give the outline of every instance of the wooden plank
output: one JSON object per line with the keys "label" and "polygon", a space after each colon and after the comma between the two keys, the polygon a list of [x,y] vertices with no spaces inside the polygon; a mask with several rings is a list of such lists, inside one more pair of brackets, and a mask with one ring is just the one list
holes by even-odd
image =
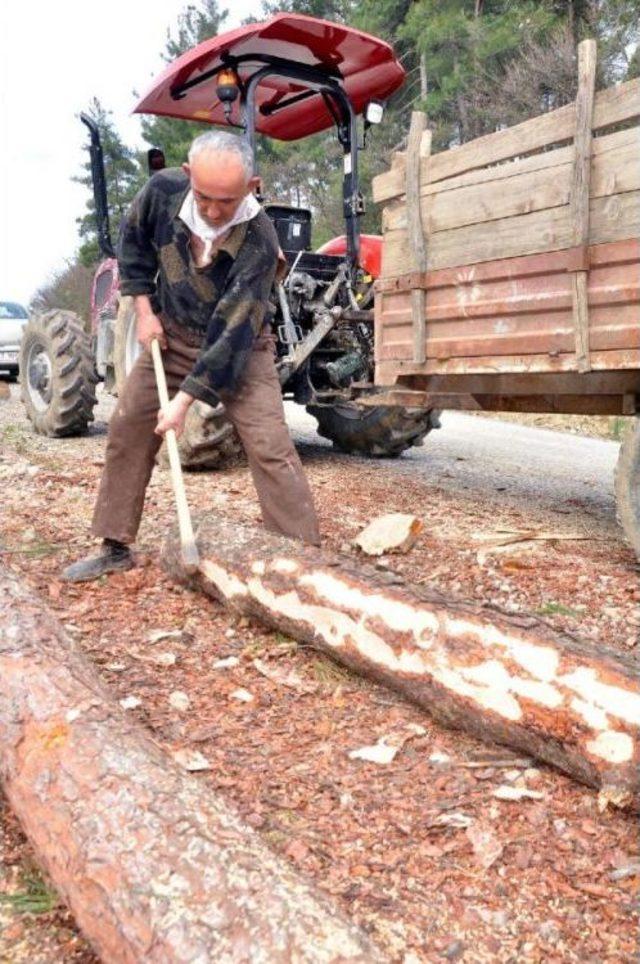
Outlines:
{"label": "wooden plank", "polygon": [[[429,234],[473,224],[486,223],[509,217],[568,204],[571,163],[567,162],[550,176],[548,170],[541,170],[510,178],[507,185],[499,179],[482,185],[472,185],[451,191],[426,195],[421,198],[422,218],[425,230]],[[408,218],[409,208],[405,203],[384,209],[382,221],[383,233],[402,227]]]}
{"label": "wooden plank", "polygon": [[[463,321],[454,326],[430,322],[429,331],[434,333],[427,339],[427,357],[431,360],[445,361],[455,358],[471,359],[492,356],[498,365],[498,370],[502,372],[503,364],[508,366],[511,358],[519,356],[548,354],[551,358],[574,352],[574,330],[571,312],[567,312],[558,316],[545,319],[547,323],[538,327],[538,322],[543,320],[543,316],[532,314],[518,320],[519,324],[510,326],[512,330],[496,335],[493,330],[473,331]],[[609,314],[605,314],[602,327],[591,329],[591,346],[594,351],[635,351],[637,360],[640,360],[640,341],[629,324],[622,326],[610,326],[605,323]],[[406,360],[411,358],[410,352],[409,329],[398,329],[398,340],[381,345],[377,355],[378,360]],[[637,316],[637,309],[635,305],[633,311],[634,321]]]}
{"label": "wooden plank", "polygon": [[394,388],[360,398],[358,403],[364,407],[389,406],[400,406],[414,408],[472,411],[487,411],[608,415],[633,414],[624,410],[629,396],[617,394],[595,396],[586,394],[568,395],[529,395],[442,393],[435,391],[414,391]]}
{"label": "wooden plank", "polygon": [[[481,167],[523,155],[573,137],[576,121],[576,109],[573,103],[547,114],[541,115],[504,130],[495,132],[432,156],[429,175],[431,183]],[[628,120],[640,117],[640,77],[615,87],[609,88],[596,94],[593,115],[593,129],[596,130]],[[378,203],[387,201],[404,193],[404,180],[401,164],[373,179],[373,198]]]}
{"label": "wooden plank", "polygon": [[[532,256],[498,259],[473,265],[473,271],[451,267],[429,272],[422,280],[422,285],[428,289],[445,288],[459,285],[467,278],[475,283],[490,281],[507,281],[533,275],[547,277],[557,272],[571,271],[573,249],[568,248],[564,250],[546,251]],[[636,287],[640,281],[640,276],[633,267],[630,273],[626,267],[640,261],[640,238],[636,237],[610,243],[590,246],[589,261],[592,269],[623,269],[622,279],[630,279]],[[409,275],[400,275],[389,278],[379,278],[376,282],[376,290],[380,292],[396,292],[408,288],[403,282]],[[616,277],[617,288],[622,278]]]}
{"label": "wooden plank", "polygon": [[[575,156],[573,165],[570,198],[570,208],[573,245],[587,247],[589,239],[590,188],[592,130],[596,69],[596,40],[589,39],[582,42],[578,48],[578,60],[579,82],[576,103],[576,133],[574,143]],[[589,352],[589,312],[587,286],[588,274],[586,269],[573,273],[572,285],[573,314],[575,329],[576,361],[579,372],[590,371]]]}
{"label": "wooden plank", "polygon": [[[428,358],[423,366],[418,366],[410,360],[382,359],[376,364],[375,384],[382,386],[392,385],[397,378],[412,375],[411,385],[419,387],[416,376],[460,376],[474,374],[490,375],[495,378],[517,374],[576,373],[574,352],[553,356],[547,354],[508,356],[500,359],[498,373],[496,357],[491,355],[481,357],[440,359]],[[585,377],[594,372],[606,372],[630,370],[637,373],[639,367],[640,349],[629,350],[593,351],[591,355],[591,373],[585,373]]]}
{"label": "wooden plank", "polygon": [[[464,185],[453,190],[437,191],[439,185],[428,185],[421,195],[422,223],[427,234],[471,224],[485,222],[567,204],[570,200],[573,174],[573,148],[549,152],[548,156],[562,154],[564,162],[537,170],[517,172],[507,180],[495,178],[482,184]],[[594,197],[640,189],[640,128],[634,128],[635,138],[629,143],[605,152],[600,152],[593,158],[590,182],[590,196]],[[383,212],[383,232],[401,227],[408,214],[407,205],[402,201],[386,207]]]}
{"label": "wooden plank", "polygon": [[[575,341],[571,292],[573,252],[580,249],[571,248],[566,250],[426,272],[423,276],[423,285],[429,292],[426,347],[427,365],[455,359],[494,358],[496,372],[509,371],[514,357],[549,355],[548,364],[553,366],[556,356],[573,354],[575,367]],[[635,240],[590,246],[589,297],[589,337],[592,352],[624,352],[637,372],[640,367],[640,327],[638,323],[640,304],[640,242]],[[391,361],[408,363],[412,360],[412,334],[409,289],[403,288],[379,290],[379,331],[376,343],[376,365]]]}
{"label": "wooden plank", "polygon": [[592,124],[596,69],[596,40],[585,40],[578,46],[579,68],[579,87],[576,102],[576,132],[574,142],[575,154],[570,198],[573,238],[573,245],[587,244],[589,232],[589,188],[591,164]]}
{"label": "wooden plank", "polygon": [[590,353],[589,330],[588,283],[588,272],[584,271],[573,272],[571,282],[573,309],[574,333],[577,368],[579,372],[590,372],[589,351]]}
{"label": "wooden plank", "polygon": [[[544,170],[552,177],[556,173],[549,169],[572,163],[574,155],[574,146],[571,145],[517,159],[505,161],[487,168],[476,169],[457,176],[433,183],[429,181],[429,167],[425,164],[421,170],[421,196],[440,194],[462,187],[499,180],[504,182],[507,178],[516,177],[522,174]],[[627,157],[637,157],[640,146],[640,125],[632,128],[597,137],[592,139],[592,156],[594,167],[597,167],[600,155],[612,152],[624,152],[624,161],[620,158],[615,163],[625,165]],[[614,193],[614,190],[604,190],[600,193]]]}
{"label": "wooden plank", "polygon": [[[426,116],[423,112],[413,111],[411,118],[411,125],[407,144],[406,165],[406,206],[411,270],[422,272],[426,271],[427,263],[427,248],[420,204],[420,163],[422,154],[430,154],[431,144],[431,132],[426,130]],[[413,325],[413,357],[416,362],[420,363],[425,361],[426,294],[423,289],[418,288],[411,291],[411,298]]]}
{"label": "wooden plank", "polygon": [[[427,255],[429,270],[465,265],[569,248],[572,243],[571,221],[568,204],[563,206],[493,221],[490,225],[476,224],[436,233],[431,237]],[[636,190],[601,198],[595,198],[590,201],[590,244],[627,240],[640,235],[640,191]],[[382,263],[382,278],[406,273],[408,241],[406,229],[395,229],[385,234]]]}
{"label": "wooden plank", "polygon": [[420,377],[421,373],[414,364],[415,374],[411,374],[409,363],[405,363],[402,368],[393,362],[383,362],[379,368],[391,377],[385,383],[376,381],[376,385],[393,385],[397,378],[408,379],[406,385],[399,381],[398,386],[401,390],[408,390],[408,384],[419,384],[420,391],[489,395],[498,392],[504,395],[533,395],[550,394],[554,395],[587,393],[592,396],[638,394],[637,371],[602,371],[580,374],[574,370],[566,372],[529,372],[525,374],[501,374],[497,379],[495,371],[487,374],[456,374],[455,376],[432,374],[425,378]]}

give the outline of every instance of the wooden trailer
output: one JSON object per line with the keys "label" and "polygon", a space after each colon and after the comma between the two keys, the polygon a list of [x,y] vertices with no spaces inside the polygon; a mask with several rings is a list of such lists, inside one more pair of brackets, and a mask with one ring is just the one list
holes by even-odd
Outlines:
{"label": "wooden trailer", "polygon": [[629,539],[640,554],[640,195],[640,79],[595,93],[596,42],[586,41],[579,46],[579,92],[575,103],[438,154],[431,154],[431,136],[423,114],[414,113],[406,153],[395,155],[391,170],[374,179],[374,199],[384,204],[382,272],[375,287],[376,404],[496,411],[579,413],[633,416],[622,447],[617,482],[618,511]]}

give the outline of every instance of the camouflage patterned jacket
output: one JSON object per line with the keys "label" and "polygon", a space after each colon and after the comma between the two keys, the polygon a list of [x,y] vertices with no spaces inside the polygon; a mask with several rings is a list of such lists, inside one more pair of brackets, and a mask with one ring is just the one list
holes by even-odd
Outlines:
{"label": "camouflage patterned jacket", "polygon": [[256,337],[261,330],[278,261],[278,239],[269,217],[262,211],[250,221],[234,226],[211,263],[203,268],[197,267],[191,253],[189,228],[177,217],[190,184],[187,176],[180,169],[167,169],[154,175],[136,197],[121,226],[118,248],[120,288],[123,295],[148,295],[153,309],[169,332],[176,331],[194,344],[204,346],[192,371],[180,387],[190,395],[212,405],[218,404],[220,391],[234,393]]}

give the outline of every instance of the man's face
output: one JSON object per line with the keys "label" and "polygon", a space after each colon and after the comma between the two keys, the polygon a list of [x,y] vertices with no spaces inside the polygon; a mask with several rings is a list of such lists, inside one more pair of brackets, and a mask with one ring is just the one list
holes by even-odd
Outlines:
{"label": "man's face", "polygon": [[191,164],[184,164],[183,169],[190,178],[191,185],[198,212],[205,222],[212,227],[220,228],[232,219],[242,201],[257,182],[257,178],[248,179],[239,157],[235,153],[211,152],[204,152],[196,156]]}

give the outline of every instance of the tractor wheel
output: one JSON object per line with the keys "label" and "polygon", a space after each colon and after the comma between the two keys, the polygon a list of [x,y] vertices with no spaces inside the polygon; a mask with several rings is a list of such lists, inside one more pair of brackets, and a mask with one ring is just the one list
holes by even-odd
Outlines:
{"label": "tractor wheel", "polygon": [[625,432],[620,449],[615,475],[615,489],[618,517],[629,542],[640,560],[640,415],[632,418]]}
{"label": "tractor wheel", "polygon": [[[189,411],[184,431],[178,441],[178,445],[182,467],[187,470],[219,470],[241,461],[245,456],[238,436],[225,414],[222,406],[212,407],[197,401]],[[135,312],[132,297],[122,297],[116,321],[114,352],[114,363],[116,392],[119,393],[125,380],[142,349],[137,341]],[[168,466],[168,456],[164,445],[158,455],[158,463]]]}
{"label": "tractor wheel", "polygon": [[73,311],[51,310],[41,314],[33,315],[24,329],[21,341],[19,365],[21,382],[21,393],[27,416],[38,434],[53,437],[73,436],[83,434],[94,417],[93,411],[97,401],[95,387],[98,380],[95,370],[90,341],[80,318]]}
{"label": "tractor wheel", "polygon": [[[244,451],[237,433],[228,419],[222,404],[214,408],[202,402],[196,401],[191,407],[187,416],[185,428],[178,440],[178,447],[183,468],[190,471],[221,470],[244,461]],[[161,465],[169,466],[168,455],[164,444],[157,459]]]}
{"label": "tractor wheel", "polygon": [[329,407],[308,405],[307,410],[318,420],[318,434],[331,440],[336,448],[343,452],[368,456],[394,458],[410,447],[420,445],[430,430],[439,427],[438,411],[434,410],[426,411],[422,409],[382,406],[370,408],[351,403]]}

